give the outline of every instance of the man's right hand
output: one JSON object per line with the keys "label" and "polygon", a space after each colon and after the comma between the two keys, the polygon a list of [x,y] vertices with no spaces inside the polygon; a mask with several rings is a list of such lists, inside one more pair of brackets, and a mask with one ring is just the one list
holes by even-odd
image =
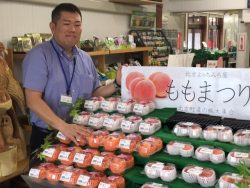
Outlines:
{"label": "man's right hand", "polygon": [[71,140],[77,145],[79,145],[77,141],[83,134],[85,129],[84,128],[84,127],[79,125],[73,124],[68,124],[66,123],[62,125],[59,130],[62,134]]}

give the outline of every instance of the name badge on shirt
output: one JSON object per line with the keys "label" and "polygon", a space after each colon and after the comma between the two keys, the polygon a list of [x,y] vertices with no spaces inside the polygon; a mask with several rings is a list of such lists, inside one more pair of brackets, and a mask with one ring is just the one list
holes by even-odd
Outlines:
{"label": "name badge on shirt", "polygon": [[60,102],[61,104],[71,106],[72,104],[72,97],[70,96],[65,95],[61,95]]}

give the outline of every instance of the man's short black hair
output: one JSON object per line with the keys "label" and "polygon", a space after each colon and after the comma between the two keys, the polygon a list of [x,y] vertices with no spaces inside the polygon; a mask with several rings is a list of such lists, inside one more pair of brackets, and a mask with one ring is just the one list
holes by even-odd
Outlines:
{"label": "man's short black hair", "polygon": [[58,5],[57,5],[52,12],[51,17],[52,22],[55,23],[60,19],[61,13],[61,12],[66,11],[64,12],[78,13],[80,16],[82,20],[82,17],[80,9],[75,5],[71,3],[62,3]]}

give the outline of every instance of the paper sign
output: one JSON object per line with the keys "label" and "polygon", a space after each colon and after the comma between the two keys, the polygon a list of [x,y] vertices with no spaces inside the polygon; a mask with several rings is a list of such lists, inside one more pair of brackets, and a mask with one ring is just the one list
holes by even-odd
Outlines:
{"label": "paper sign", "polygon": [[[234,118],[246,120],[250,120],[250,69],[236,68],[238,69],[230,68],[207,68],[175,67],[164,67],[150,66],[134,67],[127,66],[129,67],[123,67],[122,72],[122,100],[127,100],[132,99],[131,93],[126,86],[126,78],[129,73],[134,72],[142,73],[147,80],[153,73],[160,72],[167,75],[170,79],[165,81],[163,86],[165,89],[161,93],[167,92],[164,97],[155,97],[154,100],[157,109],[166,108],[177,108],[177,111],[185,112],[195,114],[205,114],[229,118]],[[140,91],[141,95],[145,93]]]}

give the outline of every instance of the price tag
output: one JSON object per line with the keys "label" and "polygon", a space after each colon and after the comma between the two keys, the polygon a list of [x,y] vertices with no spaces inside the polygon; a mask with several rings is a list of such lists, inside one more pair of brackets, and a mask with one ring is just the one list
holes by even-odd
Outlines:
{"label": "price tag", "polygon": [[176,142],[176,143],[173,144],[173,147],[182,148],[186,145],[185,144]]}
{"label": "price tag", "polygon": [[101,103],[101,107],[102,109],[106,109],[109,108],[110,104],[110,102],[108,101],[102,101]]}
{"label": "price tag", "polygon": [[29,176],[31,177],[38,178],[40,173],[40,170],[39,169],[31,168],[29,172]]}
{"label": "price tag", "polygon": [[250,134],[250,130],[245,130],[241,132],[244,134]]}
{"label": "price tag", "polygon": [[55,148],[47,148],[49,149],[45,149],[42,153],[43,155],[48,157],[52,157],[55,151]]}
{"label": "price tag", "polygon": [[127,107],[126,109],[126,103],[119,102],[117,105],[117,110],[121,112],[126,112]]}
{"label": "price tag", "polygon": [[140,104],[135,104],[133,110],[135,113],[140,113],[140,115],[143,111],[144,105]]}
{"label": "price tag", "polygon": [[80,175],[77,181],[77,185],[84,186],[88,186],[89,181],[90,177],[85,175]]}
{"label": "price tag", "polygon": [[96,126],[98,124],[99,120],[99,118],[94,117],[90,117],[88,123],[88,125],[92,126]]}
{"label": "price tag", "polygon": [[84,104],[84,108],[91,109],[92,109],[94,105],[94,101],[90,100],[86,100]]}
{"label": "price tag", "polygon": [[151,130],[153,126],[149,125],[151,124],[145,123],[140,123],[139,128],[139,132],[143,132],[148,133],[153,131]]}
{"label": "price tag", "polygon": [[201,167],[194,167],[192,168],[187,170],[187,172],[198,176],[198,175],[202,173],[203,168]]}
{"label": "price tag", "polygon": [[128,149],[130,148],[131,140],[125,139],[120,139],[119,146],[119,148]]}
{"label": "price tag", "polygon": [[212,152],[212,150],[208,148],[201,148],[199,151],[199,152],[207,154],[211,154]]}
{"label": "price tag", "polygon": [[183,122],[182,124],[186,126],[191,126],[195,124],[191,122],[190,122]]}
{"label": "price tag", "polygon": [[238,152],[234,152],[234,156],[237,158],[248,158],[249,154],[247,153]]}
{"label": "price tag", "polygon": [[72,172],[63,171],[60,178],[60,181],[69,182],[70,182],[72,176]]}
{"label": "price tag", "polygon": [[131,128],[132,123],[129,121],[123,120],[121,124],[121,128],[126,130],[130,130]]}
{"label": "price tag", "polygon": [[105,118],[103,124],[104,127],[112,128],[114,126],[115,122],[112,118]]}
{"label": "price tag", "polygon": [[62,151],[59,153],[58,159],[61,160],[68,160],[69,158],[70,152]]}
{"label": "price tag", "polygon": [[101,182],[100,182],[98,186],[98,188],[110,188],[110,184],[105,183]]}
{"label": "price tag", "polygon": [[157,187],[163,187],[163,184],[156,183],[152,183],[151,185]]}
{"label": "price tag", "polygon": [[59,131],[56,136],[58,138],[64,140],[66,140],[66,137]]}
{"label": "price tag", "polygon": [[80,115],[76,115],[75,117],[74,115],[73,122],[79,124],[84,124],[85,120],[85,118],[84,117]]}
{"label": "price tag", "polygon": [[92,159],[91,163],[92,165],[96,165],[101,166],[103,161],[104,157],[100,156],[94,156]]}
{"label": "price tag", "polygon": [[157,169],[158,170],[162,170],[164,167],[164,163],[158,162],[155,163],[151,165],[153,166],[150,167]]}
{"label": "price tag", "polygon": [[73,162],[80,163],[82,164],[84,161],[86,155],[81,153],[76,153],[74,157]]}

